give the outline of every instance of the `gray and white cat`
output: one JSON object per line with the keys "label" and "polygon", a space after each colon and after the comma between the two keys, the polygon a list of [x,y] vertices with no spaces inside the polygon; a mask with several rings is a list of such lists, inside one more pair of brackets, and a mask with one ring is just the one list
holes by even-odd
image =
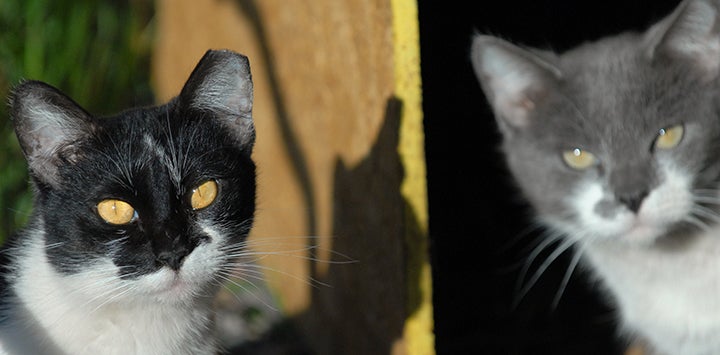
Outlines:
{"label": "gray and white cat", "polygon": [[573,247],[583,264],[599,279],[617,308],[626,335],[643,339],[655,353],[667,354],[720,354],[720,0],[686,0],[675,11],[643,33],[626,33],[585,44],[563,53],[523,48],[489,35],[475,35],[470,58],[503,137],[503,150],[512,175],[544,226],[565,236],[560,248]]}
{"label": "gray and white cat", "polygon": [[95,118],[54,87],[33,80],[15,87],[11,99],[11,113],[18,139],[26,157],[35,193],[35,206],[28,226],[8,241],[0,253],[0,354],[146,354],[150,355],[213,354],[219,352],[214,330],[213,298],[222,281],[234,270],[236,257],[242,253],[255,211],[255,166],[251,158],[255,135],[252,114],[253,89],[248,58],[230,51],[208,51],[194,70],[178,97],[161,106],[131,109],[111,117]]}

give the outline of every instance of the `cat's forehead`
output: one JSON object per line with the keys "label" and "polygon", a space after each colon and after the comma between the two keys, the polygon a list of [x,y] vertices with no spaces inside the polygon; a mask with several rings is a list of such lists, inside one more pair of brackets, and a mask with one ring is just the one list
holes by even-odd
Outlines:
{"label": "cat's forehead", "polygon": [[595,104],[609,104],[614,106],[621,103],[632,103],[644,96],[662,95],[668,86],[663,85],[663,77],[666,73],[651,67],[638,49],[615,41],[609,43],[603,42],[581,47],[562,56],[559,64],[563,75],[563,86],[566,93],[577,100],[584,101],[584,105],[591,106]]}
{"label": "cat's forehead", "polygon": [[[94,153],[87,159],[95,166],[102,166],[107,175],[115,175],[129,186],[136,186],[140,180],[153,179],[156,184],[166,180],[180,189],[182,181],[197,179],[217,165],[213,162],[224,160],[225,150],[232,148],[222,128],[212,120],[175,114],[167,108],[159,109],[142,109],[126,112],[120,115],[99,120],[100,130],[89,151]],[[161,176],[165,176],[170,179],[157,179]]]}
{"label": "cat's forehead", "polygon": [[599,133],[615,136],[635,137],[643,132],[653,131],[666,125],[680,123],[695,111],[701,110],[702,103],[708,102],[696,94],[699,85],[676,67],[653,64],[638,46],[629,41],[614,40],[587,45],[561,56],[560,65],[564,75],[559,92],[560,96],[560,106],[573,117],[557,117],[561,121],[573,120],[575,125],[584,130],[590,129]]}
{"label": "cat's forehead", "polygon": [[560,55],[558,62],[568,94],[586,100],[585,105],[603,104],[626,110],[634,108],[644,108],[643,104],[661,102],[670,103],[669,100],[678,100],[687,97],[687,91],[697,86],[698,77],[692,74],[692,69],[683,63],[664,62],[653,59],[645,46],[641,37],[637,35],[627,34],[622,36],[613,37],[585,44]]}
{"label": "cat's forehead", "polygon": [[205,119],[201,116],[195,115],[180,114],[167,107],[163,107],[156,109],[140,109],[126,112],[120,115],[104,120],[103,129],[103,134],[112,137],[113,140],[127,142],[132,145],[133,150],[167,150],[176,147],[189,144],[196,145],[202,145],[212,136],[219,140],[223,133],[213,120]]}

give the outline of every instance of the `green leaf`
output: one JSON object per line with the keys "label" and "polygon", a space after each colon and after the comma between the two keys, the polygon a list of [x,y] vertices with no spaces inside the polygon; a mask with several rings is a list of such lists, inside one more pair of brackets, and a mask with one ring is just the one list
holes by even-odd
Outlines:
{"label": "green leaf", "polygon": [[[153,13],[152,2],[133,1],[131,6],[124,2],[79,0],[42,0],[0,1],[0,92],[3,102],[10,91],[10,86],[16,84],[22,79],[34,79],[44,81],[59,88],[92,113],[109,114],[139,104],[151,104],[153,100],[149,81],[150,31]],[[0,105],[0,244],[10,233],[25,224],[32,208],[32,197],[29,191],[26,165],[13,130],[6,105]]]}

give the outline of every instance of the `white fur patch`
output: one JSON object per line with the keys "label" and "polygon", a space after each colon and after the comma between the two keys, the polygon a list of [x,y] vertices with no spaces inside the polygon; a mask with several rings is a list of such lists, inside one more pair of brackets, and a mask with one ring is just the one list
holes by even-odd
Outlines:
{"label": "white fur patch", "polygon": [[18,274],[14,289],[21,303],[10,315],[9,321],[0,331],[0,354],[212,354],[217,347],[212,332],[212,301],[216,285],[212,278],[218,267],[218,251],[215,243],[205,243],[199,246],[188,256],[179,272],[166,268],[133,280],[124,280],[118,276],[118,268],[108,259],[101,259],[86,271],[70,276],[59,274],[50,266],[44,251],[42,232],[34,231],[18,251],[24,254],[19,257]]}
{"label": "white fur patch", "polygon": [[693,204],[693,198],[690,191],[691,185],[691,177],[679,169],[675,169],[669,164],[660,164],[660,170],[662,177],[662,183],[652,190],[644,200],[636,215],[622,204],[617,203],[616,210],[607,216],[597,212],[597,205],[603,201],[614,202],[614,193],[598,181],[593,181],[582,184],[568,200],[568,204],[578,213],[578,224],[573,226],[564,225],[559,227],[570,235],[579,238],[590,240],[599,240],[618,239],[622,242],[641,244],[651,243],[664,234],[671,225],[684,220],[690,215]]}
{"label": "white fur patch", "polygon": [[714,226],[704,230],[663,240],[658,238],[666,233],[669,225],[690,219],[693,209],[693,199],[690,176],[670,164],[659,161],[661,183],[645,199],[636,216],[620,204],[616,214],[605,217],[594,212],[597,204],[611,193],[598,183],[587,183],[575,193],[570,200],[579,211],[579,222],[574,226],[562,225],[564,231],[581,239],[579,251],[611,292],[627,333],[639,335],[669,354],[720,354],[720,300],[717,296],[720,292],[720,227]]}

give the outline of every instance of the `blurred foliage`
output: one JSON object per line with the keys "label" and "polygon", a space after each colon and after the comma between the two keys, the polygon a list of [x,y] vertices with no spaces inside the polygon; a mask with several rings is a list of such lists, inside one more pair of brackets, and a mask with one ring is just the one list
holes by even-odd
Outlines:
{"label": "blurred foliage", "polygon": [[[12,87],[24,79],[42,80],[58,88],[95,115],[110,114],[129,107],[150,104],[153,100],[149,82],[149,61],[152,37],[153,1],[31,0],[0,0],[0,97],[7,98]],[[7,105],[0,105],[0,243],[27,220],[32,207],[25,161],[16,139],[8,113]]]}

